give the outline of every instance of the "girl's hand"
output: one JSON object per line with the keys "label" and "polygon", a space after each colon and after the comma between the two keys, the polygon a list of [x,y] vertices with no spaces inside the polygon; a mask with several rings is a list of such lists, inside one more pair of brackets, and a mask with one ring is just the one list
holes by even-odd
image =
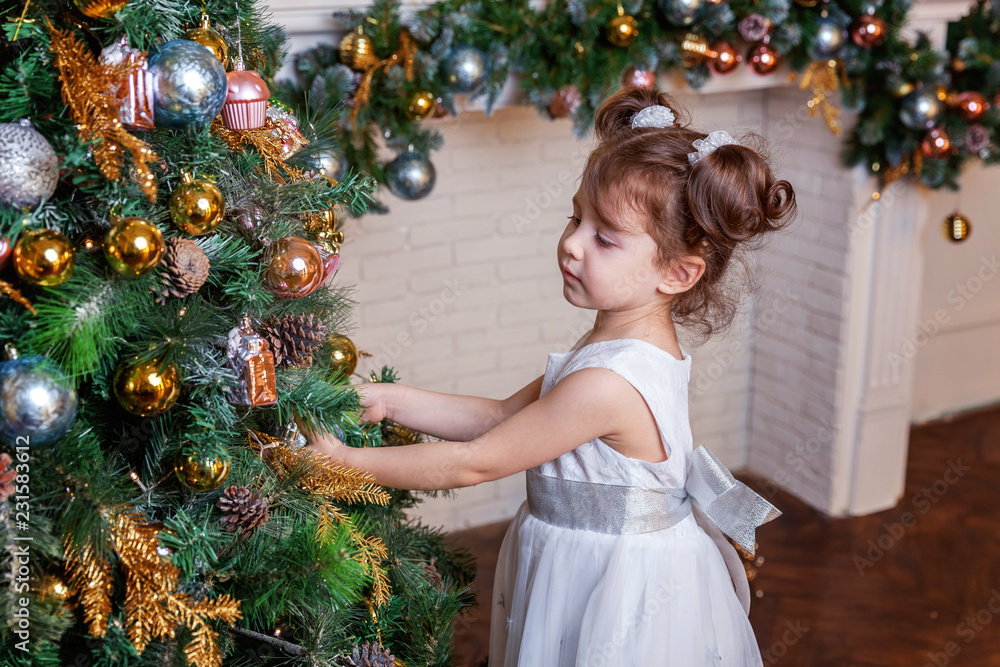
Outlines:
{"label": "girl's hand", "polygon": [[307,440],[307,446],[317,452],[326,455],[335,463],[341,463],[347,465],[347,457],[352,448],[347,446],[332,433],[325,431],[313,431],[306,428],[300,424],[300,430]]}
{"label": "girl's hand", "polygon": [[374,422],[379,422],[386,418],[391,418],[387,397],[387,390],[388,383],[378,382],[369,382],[354,386],[361,400],[363,411],[359,419],[359,423]]}

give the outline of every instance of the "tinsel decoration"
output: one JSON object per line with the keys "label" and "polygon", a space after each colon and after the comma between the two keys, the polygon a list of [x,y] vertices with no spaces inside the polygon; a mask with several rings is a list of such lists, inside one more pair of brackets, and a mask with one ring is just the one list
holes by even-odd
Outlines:
{"label": "tinsel decoration", "polygon": [[250,429],[248,446],[259,451],[280,476],[291,474],[299,475],[298,486],[306,492],[339,502],[352,503],[372,503],[387,506],[391,498],[385,490],[374,482],[374,477],[369,473],[339,464],[332,464],[326,456],[311,448],[292,449],[283,441],[271,435]]}
{"label": "tinsel decoration", "polygon": [[273,352],[276,365],[301,367],[311,365],[313,352],[323,346],[326,341],[326,326],[315,314],[287,314],[281,317],[271,316],[263,322],[261,330],[268,341]]}
{"label": "tinsel decoration", "polygon": [[86,45],[71,32],[58,30],[50,26],[51,44],[50,49],[55,56],[54,63],[60,73],[62,96],[75,122],[80,140],[84,143],[92,142],[93,157],[102,174],[110,180],[117,181],[120,177],[125,150],[131,154],[138,184],[150,202],[156,202],[157,182],[149,164],[159,159],[148,144],[136,138],[124,129],[121,120],[116,92],[120,83],[142,64],[138,61],[109,64],[101,64]]}
{"label": "tinsel decoration", "polygon": [[292,449],[283,441],[271,435],[250,429],[248,446],[258,450],[279,476],[296,475],[299,487],[317,497],[322,498],[316,538],[321,541],[333,538],[333,527],[338,523],[347,527],[352,543],[359,549],[355,559],[365,567],[373,581],[372,597],[376,606],[381,606],[390,600],[391,590],[387,573],[380,563],[387,557],[387,548],[378,537],[368,537],[358,530],[349,516],[329,501],[353,504],[363,502],[387,505],[391,498],[383,488],[374,483],[374,477],[366,472],[330,462],[328,457],[308,447]]}
{"label": "tinsel decoration", "polygon": [[161,267],[166,270],[161,282],[165,285],[156,301],[162,304],[168,297],[183,298],[197,292],[206,281],[209,274],[210,265],[207,257],[200,247],[194,241],[184,238],[175,237],[167,240],[161,263]]}
{"label": "tinsel decoration", "polygon": [[825,60],[811,63],[804,73],[799,86],[803,90],[811,87],[813,97],[806,103],[811,117],[815,117],[820,110],[829,130],[836,136],[840,136],[841,128],[839,117],[841,112],[839,108],[830,102],[828,98],[841,86],[845,88],[850,86],[842,60],[838,58]]}
{"label": "tinsel decoration", "polygon": [[[283,123],[268,115],[263,128],[239,131],[226,129],[220,117],[216,117],[211,124],[212,131],[234,152],[242,152],[246,146],[253,146],[264,160],[264,170],[271,179],[281,185],[307,178],[302,170],[285,162],[291,155],[286,146],[288,128]],[[302,147],[309,142],[302,138],[300,140]]]}
{"label": "tinsel decoration", "polygon": [[357,118],[362,108],[368,104],[373,78],[378,69],[382,68],[384,73],[388,73],[389,69],[394,66],[399,66],[403,68],[404,75],[407,81],[412,81],[414,76],[414,66],[417,50],[417,45],[410,32],[404,29],[400,32],[398,47],[388,58],[368,64],[364,67],[362,77],[354,96],[353,107],[351,113],[351,126],[358,132]]}
{"label": "tinsel decoration", "polygon": [[220,521],[227,530],[232,531],[240,529],[244,532],[248,532],[265,524],[269,517],[269,509],[267,500],[246,486],[228,486],[215,505],[224,515]]}
{"label": "tinsel decoration", "polygon": [[28,309],[35,316],[37,312],[32,303],[25,297],[21,293],[18,289],[8,282],[0,279],[0,292],[1,292],[16,302]]}
{"label": "tinsel decoration", "polygon": [[17,474],[16,470],[12,470],[8,467],[14,462],[10,455],[4,452],[0,454],[0,503],[6,500],[14,493],[15,487],[14,481]]}
{"label": "tinsel decoration", "polygon": [[371,644],[367,642],[362,645],[354,647],[351,656],[344,656],[337,658],[335,664],[339,667],[393,667],[397,664],[395,658],[390,652],[389,648],[384,648],[379,644]]}
{"label": "tinsel decoration", "polygon": [[[159,555],[158,528],[136,512],[115,512],[108,516],[110,544],[125,575],[126,592],[124,606],[127,634],[137,652],[141,654],[152,640],[176,640],[178,629],[186,626],[192,630],[192,639],[184,647],[186,662],[197,667],[221,667],[223,656],[210,621],[219,620],[232,624],[241,617],[240,602],[224,594],[215,599],[194,600],[188,593],[178,591],[180,571],[171,561]],[[108,617],[111,611],[110,597],[112,565],[96,554],[90,543],[78,551],[71,547],[71,537],[67,535],[65,556],[70,574],[72,587],[80,592],[80,599],[92,636],[102,637],[106,634]]]}
{"label": "tinsel decoration", "polygon": [[580,107],[582,100],[582,96],[579,90],[574,86],[564,86],[557,91],[553,97],[548,107],[548,110],[552,117],[557,119],[566,118],[574,115]]}

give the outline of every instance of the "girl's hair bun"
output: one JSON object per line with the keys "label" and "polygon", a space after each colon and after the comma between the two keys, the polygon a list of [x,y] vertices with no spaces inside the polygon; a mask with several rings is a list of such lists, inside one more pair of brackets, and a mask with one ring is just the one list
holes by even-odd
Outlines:
{"label": "girl's hair bun", "polygon": [[608,98],[597,110],[595,118],[595,132],[598,139],[602,141],[620,134],[654,130],[661,128],[644,128],[632,129],[632,120],[636,113],[648,107],[658,105],[668,107],[675,115],[674,127],[687,125],[687,113],[671,96],[657,90],[630,86],[621,89]]}

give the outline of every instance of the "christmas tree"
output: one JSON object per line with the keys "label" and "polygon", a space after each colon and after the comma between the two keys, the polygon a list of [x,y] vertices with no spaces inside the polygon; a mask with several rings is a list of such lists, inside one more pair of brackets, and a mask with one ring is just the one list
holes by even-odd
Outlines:
{"label": "christmas tree", "polygon": [[[283,33],[249,0],[192,3],[175,0],[35,0],[4,4],[0,64],[0,287],[9,298],[0,303],[0,333],[8,358],[0,363],[0,522],[4,665],[443,665],[449,663],[452,620],[470,601],[471,557],[448,546],[443,535],[404,516],[421,498],[407,491],[379,488],[362,472],[334,466],[303,443],[298,427],[330,429],[352,446],[406,445],[420,436],[393,423],[358,425],[359,397],[348,384],[358,352],[344,334],[350,322],[351,290],[335,281],[343,236],[337,212],[360,215],[372,201],[374,179],[350,172],[336,180],[314,169],[316,156],[329,148],[340,110],[327,103],[322,113],[295,115],[268,95],[285,53]],[[396,381],[391,368],[372,381]]]}

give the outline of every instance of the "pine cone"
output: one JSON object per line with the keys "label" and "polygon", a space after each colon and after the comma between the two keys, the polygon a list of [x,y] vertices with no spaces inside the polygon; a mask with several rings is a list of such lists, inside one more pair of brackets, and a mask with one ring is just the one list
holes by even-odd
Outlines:
{"label": "pine cone", "polygon": [[338,664],[342,667],[394,667],[396,663],[388,648],[383,649],[380,645],[376,644],[372,645],[366,642],[365,644],[359,647],[355,646],[351,656],[350,657],[344,656],[338,659]]}
{"label": "pine cone", "polygon": [[312,314],[289,314],[279,318],[272,316],[265,320],[261,328],[262,332],[270,344],[276,365],[305,366],[311,365],[313,352],[325,343],[327,330],[322,321]]}
{"label": "pine cone", "polygon": [[387,420],[381,423],[381,429],[383,446],[398,446],[414,444],[419,440],[419,432],[389,420]]}
{"label": "pine cone", "polygon": [[15,487],[14,481],[17,474],[15,470],[9,470],[8,468],[14,460],[5,452],[0,455],[0,502],[4,501],[14,493]]}
{"label": "pine cone", "polygon": [[161,265],[166,271],[163,281],[166,286],[157,299],[157,303],[163,303],[166,297],[174,297],[181,298],[196,293],[208,278],[210,265],[207,257],[196,243],[188,239],[175,237],[167,240]]}
{"label": "pine cone", "polygon": [[770,20],[755,12],[744,17],[738,24],[738,30],[743,39],[749,42],[756,42],[761,40],[768,35],[771,31],[772,26]]}
{"label": "pine cone", "polygon": [[267,501],[255,492],[244,486],[231,486],[226,488],[223,494],[216,503],[217,508],[226,515],[219,521],[229,530],[233,531],[240,527],[247,531],[262,525],[268,520],[269,512]]}
{"label": "pine cone", "polygon": [[549,113],[555,118],[565,118],[574,115],[580,106],[582,99],[581,93],[576,87],[570,85],[559,88],[548,107]]}

